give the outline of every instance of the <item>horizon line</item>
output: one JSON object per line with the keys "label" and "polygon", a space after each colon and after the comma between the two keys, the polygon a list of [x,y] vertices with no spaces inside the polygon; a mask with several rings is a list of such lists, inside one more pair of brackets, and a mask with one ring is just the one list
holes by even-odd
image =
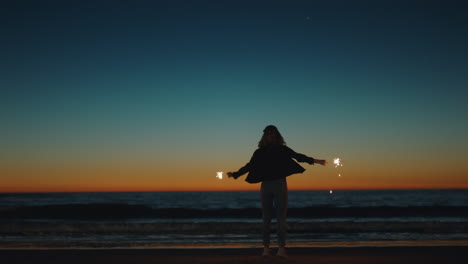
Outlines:
{"label": "horizon line", "polygon": [[[119,190],[111,191],[107,190],[97,191],[99,190],[93,191],[0,191],[0,194],[28,194],[51,193],[141,193],[164,192],[256,192],[260,190],[253,190],[249,189],[243,190],[236,189],[224,190],[199,190],[195,189],[191,190],[180,190]],[[468,188],[459,187],[461,188],[444,187],[434,188],[435,187],[419,188],[413,188],[409,187],[407,188],[349,188],[325,189],[290,189],[287,191],[331,191],[329,190],[338,191],[375,191],[408,190],[468,190]]]}

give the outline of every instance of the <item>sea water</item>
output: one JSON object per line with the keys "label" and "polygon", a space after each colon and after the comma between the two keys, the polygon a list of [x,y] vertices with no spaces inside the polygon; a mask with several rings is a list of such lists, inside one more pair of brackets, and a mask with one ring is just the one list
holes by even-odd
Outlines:
{"label": "sea water", "polygon": [[[182,245],[236,243],[261,243],[261,216],[259,191],[241,191],[237,192],[144,192],[122,193],[0,193],[0,247],[135,247],[165,245]],[[289,191],[288,214],[289,233],[288,241],[297,243],[359,241],[455,241],[468,240],[468,190],[385,190],[345,191],[335,190],[332,195],[327,191]],[[273,219],[272,232],[273,239],[275,227]]]}

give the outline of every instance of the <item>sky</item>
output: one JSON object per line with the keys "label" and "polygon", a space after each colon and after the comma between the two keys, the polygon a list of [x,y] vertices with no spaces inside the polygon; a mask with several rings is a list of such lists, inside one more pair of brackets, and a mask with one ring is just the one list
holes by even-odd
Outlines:
{"label": "sky", "polygon": [[189,191],[259,190],[259,185],[245,183],[243,178],[218,180],[215,172],[235,171],[248,162],[259,141],[265,126],[275,124],[291,149],[318,159],[342,158],[343,167],[301,164],[307,171],[287,178],[291,190],[431,188],[468,188],[468,8],[464,1],[324,1],[225,1],[221,0],[113,1],[26,1],[1,2],[0,6],[0,174],[0,192],[141,191]]}

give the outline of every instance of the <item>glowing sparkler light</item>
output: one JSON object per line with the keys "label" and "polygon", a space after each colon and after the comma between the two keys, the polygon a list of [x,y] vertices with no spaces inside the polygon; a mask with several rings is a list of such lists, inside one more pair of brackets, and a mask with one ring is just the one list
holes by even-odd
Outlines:
{"label": "glowing sparkler light", "polygon": [[216,178],[217,178],[221,180],[223,179],[223,172],[217,172]]}
{"label": "glowing sparkler light", "polygon": [[[342,159],[338,158],[335,158],[333,161],[333,162],[335,166],[335,168],[343,166],[343,162]],[[339,172],[338,177],[341,177],[341,175]]]}
{"label": "glowing sparkler light", "polygon": [[332,194],[333,194],[333,190],[330,190],[329,193]]}
{"label": "glowing sparkler light", "polygon": [[335,167],[342,166],[343,166],[342,160],[340,158],[336,158],[335,157],[334,162]]}

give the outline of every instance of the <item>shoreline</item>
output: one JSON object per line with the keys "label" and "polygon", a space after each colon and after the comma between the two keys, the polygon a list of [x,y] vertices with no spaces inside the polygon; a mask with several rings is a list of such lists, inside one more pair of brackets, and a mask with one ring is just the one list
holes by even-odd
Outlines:
{"label": "shoreline", "polygon": [[[113,250],[178,250],[192,249],[196,250],[213,249],[261,249],[260,243],[255,243],[233,242],[231,243],[164,243],[141,245],[134,245],[98,246],[60,245],[47,244],[39,246],[36,245],[0,244],[0,251],[17,250],[45,250],[43,251],[52,250]],[[390,247],[394,248],[415,247],[468,247],[468,240],[435,240],[413,241],[385,241],[359,241],[305,242],[288,242],[287,248],[344,248],[386,248]],[[276,248],[275,244],[272,244],[272,248]]]}
{"label": "shoreline", "polygon": [[[226,264],[241,263],[294,263],[298,264],[313,263],[345,263],[349,264],[360,263],[393,263],[405,264],[430,263],[468,263],[468,246],[407,246],[403,247],[393,246],[371,247],[363,246],[361,247],[298,247],[286,248],[289,256],[286,260],[274,255],[266,257],[260,256],[261,248],[219,248],[149,249],[109,249],[91,250],[87,249],[37,250],[28,249],[14,250],[0,250],[2,260],[7,260],[8,263],[33,263],[37,264],[44,263],[52,264],[59,263],[75,264],[74,263],[100,264],[104,262],[116,264],[139,263],[172,263],[176,264],[221,263]],[[277,250],[273,248],[273,254]]]}

